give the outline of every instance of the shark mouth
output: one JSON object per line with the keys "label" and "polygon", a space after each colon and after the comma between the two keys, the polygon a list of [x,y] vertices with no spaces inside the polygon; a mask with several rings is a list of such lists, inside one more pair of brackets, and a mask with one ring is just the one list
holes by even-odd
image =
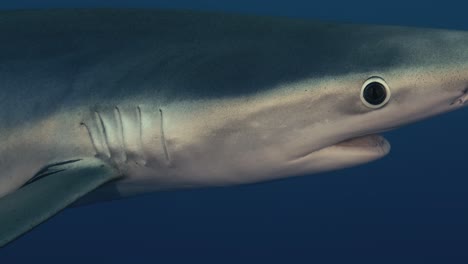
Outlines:
{"label": "shark mouth", "polygon": [[358,137],[346,140],[329,147],[336,147],[346,149],[352,149],[356,151],[372,152],[381,154],[386,155],[390,150],[390,144],[383,136],[376,134],[367,135]]}
{"label": "shark mouth", "polygon": [[383,136],[375,134],[371,134],[348,139],[305,154],[295,158],[293,160],[297,161],[313,159],[317,157],[326,157],[327,159],[334,160],[338,159],[350,161],[370,161],[380,158],[388,154],[390,150],[390,144]]}

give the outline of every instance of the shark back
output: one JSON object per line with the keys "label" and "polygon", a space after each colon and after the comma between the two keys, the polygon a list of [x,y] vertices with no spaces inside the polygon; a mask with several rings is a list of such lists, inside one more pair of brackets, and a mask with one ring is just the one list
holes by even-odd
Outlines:
{"label": "shark back", "polygon": [[[438,38],[445,38],[447,33],[434,34],[435,30],[427,30],[393,27],[334,24],[295,19],[181,11],[139,10],[97,10],[9,11],[0,13],[0,31],[6,38],[0,44],[0,119],[3,126],[13,125],[18,120],[25,121],[33,116],[37,118],[58,111],[65,105],[102,103],[103,97],[107,101],[118,100],[123,97],[152,98],[158,103],[165,104],[173,101],[206,98],[233,97],[271,89],[279,85],[304,79],[383,69],[409,64],[417,64],[420,48],[431,49],[436,47],[439,53],[451,53],[438,42]],[[453,54],[454,59],[461,54]]]}

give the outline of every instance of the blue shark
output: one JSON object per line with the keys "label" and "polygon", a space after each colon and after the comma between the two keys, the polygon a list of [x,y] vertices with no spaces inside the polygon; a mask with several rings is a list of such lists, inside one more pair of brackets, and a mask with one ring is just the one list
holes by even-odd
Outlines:
{"label": "blue shark", "polygon": [[363,164],[383,157],[390,152],[390,143],[379,133],[443,113],[463,108],[468,97],[468,33],[461,31],[390,26],[331,23],[289,18],[171,10],[105,9],[0,11],[0,31],[4,38],[0,46],[0,246],[4,246],[67,207],[165,190],[246,184],[324,172]]}

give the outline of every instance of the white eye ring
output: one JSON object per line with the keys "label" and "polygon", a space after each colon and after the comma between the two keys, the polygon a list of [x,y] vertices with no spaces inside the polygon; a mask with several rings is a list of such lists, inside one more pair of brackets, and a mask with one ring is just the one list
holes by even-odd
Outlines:
{"label": "white eye ring", "polygon": [[386,82],[382,78],[378,77],[371,77],[365,81],[361,88],[360,97],[362,102],[365,106],[373,109],[377,109],[382,107],[390,100],[391,96],[391,92],[389,87]]}

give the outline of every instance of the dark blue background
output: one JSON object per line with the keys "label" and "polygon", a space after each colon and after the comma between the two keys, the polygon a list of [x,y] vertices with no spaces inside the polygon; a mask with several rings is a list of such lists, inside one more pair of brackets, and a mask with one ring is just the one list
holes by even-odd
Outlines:
{"label": "dark blue background", "polygon": [[[386,134],[392,145],[392,152],[382,160],[355,168],[329,173],[241,187],[161,193],[114,202],[67,210],[36,229],[0,252],[0,263],[187,263],[287,263],[468,263],[468,184],[467,159],[468,109],[427,120]],[[209,10],[222,10],[245,13],[268,14],[340,21],[437,27],[468,30],[467,6],[453,1],[396,0],[390,1],[340,1],[262,0],[210,1],[169,0],[165,1],[123,0],[5,0],[0,2],[1,9],[64,7],[164,7]]]}

